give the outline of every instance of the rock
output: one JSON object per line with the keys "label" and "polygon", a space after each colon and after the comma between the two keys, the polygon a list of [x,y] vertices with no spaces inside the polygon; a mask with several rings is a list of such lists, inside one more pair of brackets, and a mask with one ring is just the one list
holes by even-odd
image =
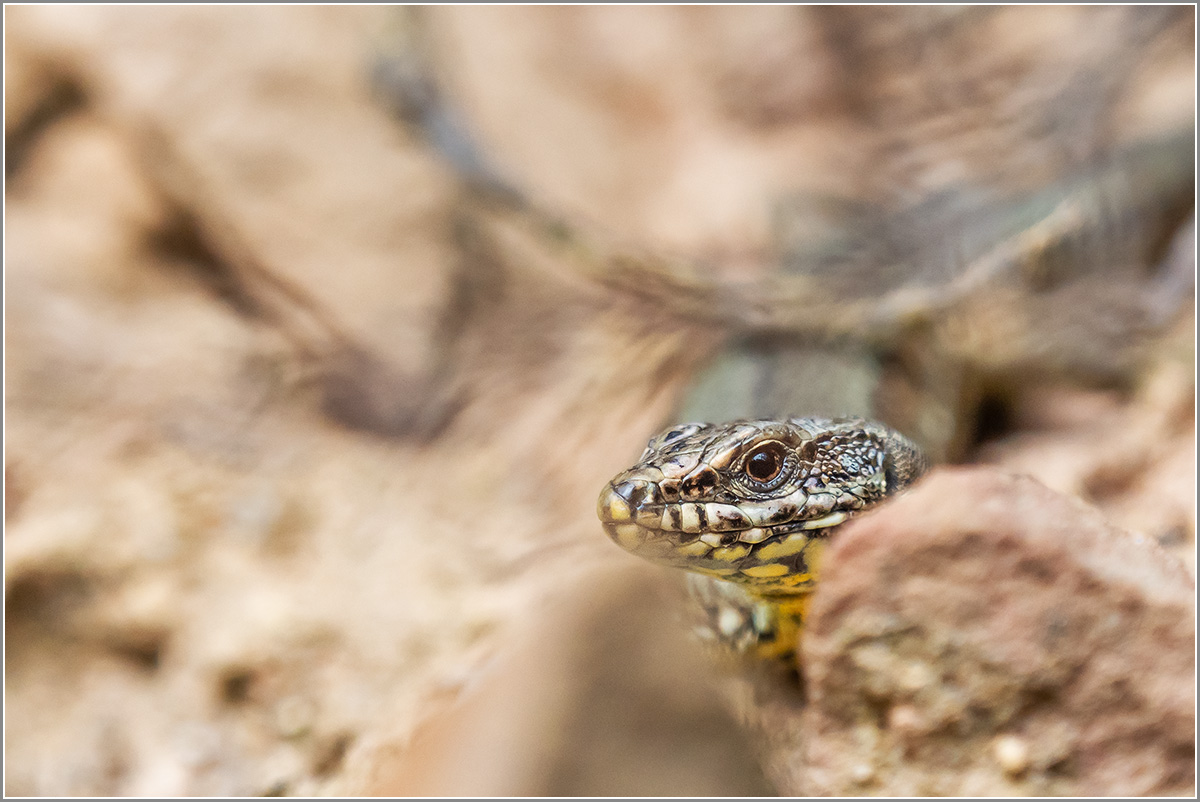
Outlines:
{"label": "rock", "polygon": [[510,630],[508,648],[452,692],[452,698],[433,704],[411,737],[381,738],[367,749],[341,789],[353,796],[756,796],[772,794],[746,737],[724,707],[709,657],[681,626],[661,570],[614,554],[612,562],[563,583],[528,618]]}
{"label": "rock", "polygon": [[[511,182],[576,217],[593,220],[624,238],[745,270],[768,264],[782,232],[804,225],[796,241],[808,245],[848,220],[829,212],[829,199],[906,199],[953,189],[965,178],[972,187],[1039,186],[1097,144],[1100,129],[1106,145],[1191,123],[1189,96],[1193,72],[1190,17],[1162,10],[1070,7],[1038,8],[845,9],[708,7],[572,9],[430,7],[423,44],[437,55],[436,70],[478,150]],[[875,288],[900,272],[892,269],[873,276]],[[793,214],[797,206],[825,208],[813,216]]]}
{"label": "rock", "polygon": [[790,791],[813,794],[954,795],[1106,795],[1191,794],[1194,787],[1195,584],[1182,564],[1150,539],[1115,529],[1096,511],[1027,478],[976,470],[938,470],[907,496],[850,526],[831,547],[825,574],[801,648],[810,701],[805,717],[806,754]]}
{"label": "rock", "polygon": [[1109,521],[1124,529],[1154,538],[1181,559],[1195,576],[1196,466],[1194,335],[1194,313],[1177,322],[1147,372],[1133,390],[1084,388],[1063,384],[1028,387],[1012,401],[1007,413],[1012,427],[1003,437],[983,441],[974,461],[1035,478],[1055,490],[1084,499],[1098,507]]}
{"label": "rock", "polygon": [[[337,794],[345,768],[379,728],[407,732],[420,701],[448,670],[470,673],[503,645],[495,622],[526,617],[535,586],[612,549],[593,516],[595,490],[640,448],[689,372],[696,334],[657,330],[647,310],[567,291],[540,272],[517,285],[489,286],[482,329],[472,335],[465,371],[476,388],[449,438],[427,447],[365,435],[315,413],[310,367],[280,328],[239,303],[238,279],[302,283],[294,269],[309,275],[311,294],[330,318],[346,314],[362,325],[349,337],[379,357],[364,331],[396,336],[390,364],[400,365],[402,329],[421,330],[419,314],[392,333],[375,314],[391,304],[424,304],[419,286],[358,260],[367,245],[318,211],[354,207],[341,224],[369,228],[395,214],[396,259],[415,271],[434,268],[409,254],[438,251],[446,231],[390,202],[356,204],[296,184],[235,183],[219,168],[207,202],[192,208],[199,226],[251,205],[263,213],[235,214],[240,235],[259,256],[283,244],[296,221],[343,259],[266,260],[265,273],[247,276],[201,241],[162,243],[163,223],[172,209],[120,102],[133,90],[108,71],[133,45],[115,43],[116,32],[183,63],[190,84],[241,86],[239,78],[214,79],[207,68],[237,70],[260,57],[253,25],[238,33],[239,14],[209,21],[249,45],[208,62],[191,25],[175,16],[41,18],[44,27],[27,15],[7,33],[50,66],[75,62],[37,37],[81,35],[76,67],[104,97],[38,126],[7,190],[6,304],[6,617],[7,789],[18,796]],[[143,110],[187,153],[219,127],[181,97],[158,107],[142,96]],[[323,82],[322,20],[301,14],[317,31],[281,45],[335,106],[360,103]],[[253,135],[321,157],[324,153],[278,97],[272,122]],[[360,267],[394,286],[357,305],[337,287]],[[311,178],[371,191],[340,162],[313,166]],[[301,91],[296,112],[323,130],[338,114]],[[415,181],[396,189],[386,167],[369,174],[419,206],[437,201]],[[278,35],[298,17],[257,17]],[[348,160],[371,159],[346,138]],[[334,264],[329,283],[308,272]],[[708,761],[719,780],[728,761]],[[395,147],[416,150],[394,131]]]}
{"label": "rock", "polygon": [[[372,98],[366,75],[368,37],[386,23],[383,10],[256,13],[253,9],[80,14],[68,19],[48,8],[30,10],[16,21],[21,52],[33,51],[56,69],[38,82],[36,70],[21,85],[52,99],[59,84],[69,87],[133,144],[143,172],[172,214],[156,234],[160,247],[199,264],[232,307],[276,327],[320,376],[327,412],[353,427],[393,434],[430,434],[445,421],[452,392],[439,373],[445,343],[438,339],[442,310],[450,301],[456,254],[443,238],[413,232],[449,231],[454,182],[429,153],[401,135],[386,110]],[[51,101],[34,99],[17,104],[26,117]]]}

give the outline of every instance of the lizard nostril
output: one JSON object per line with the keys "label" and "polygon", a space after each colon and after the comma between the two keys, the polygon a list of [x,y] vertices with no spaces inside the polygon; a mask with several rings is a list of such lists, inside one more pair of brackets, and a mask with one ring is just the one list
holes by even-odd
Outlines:
{"label": "lizard nostril", "polygon": [[641,479],[630,479],[613,485],[613,492],[625,500],[632,509],[636,510],[646,505],[655,503],[657,499],[657,489],[655,483]]}

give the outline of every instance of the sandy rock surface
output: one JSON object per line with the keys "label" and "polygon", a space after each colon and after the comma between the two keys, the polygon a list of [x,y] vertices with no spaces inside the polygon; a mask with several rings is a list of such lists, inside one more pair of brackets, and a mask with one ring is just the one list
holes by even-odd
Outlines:
{"label": "sandy rock surface", "polygon": [[801,784],[807,793],[909,795],[1103,795],[1188,794],[1194,786],[1195,583],[1181,562],[1152,540],[1114,528],[1097,511],[1028,479],[978,469],[937,471],[909,495],[849,528],[830,550],[828,571],[813,609],[802,652],[810,694],[805,719],[806,763]]}
{"label": "sandy rock surface", "polygon": [[[412,729],[428,699],[460,687],[555,584],[567,583],[610,553],[593,520],[594,490],[628,458],[627,427],[652,431],[688,363],[685,331],[652,333],[643,309],[496,268],[474,334],[460,344],[469,402],[435,444],[392,438],[395,409],[439,408],[429,377],[442,296],[461,252],[451,240],[453,184],[361,88],[369,63],[365,42],[383,10],[26,8],[8,14],[11,97],[31,110],[49,103],[48,122],[16,132],[29,142],[8,186],[6,538],[7,791],[18,794],[257,794],[348,790],[345,767]],[[66,80],[84,100],[58,109],[53,93]]]}

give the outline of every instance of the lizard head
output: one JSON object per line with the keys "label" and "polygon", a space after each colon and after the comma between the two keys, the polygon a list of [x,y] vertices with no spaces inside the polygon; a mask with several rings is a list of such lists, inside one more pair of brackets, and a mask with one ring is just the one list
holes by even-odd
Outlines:
{"label": "lizard head", "polygon": [[925,470],[925,459],[911,441],[882,425],[861,419],[796,418],[779,421],[736,421],[724,424],[687,424],[676,426],[651,439],[638,463],[609,482],[599,497],[598,514],[608,534],[620,547],[653,561],[744,584],[764,593],[802,593],[814,583],[820,552],[831,533],[846,520],[914,481]]}

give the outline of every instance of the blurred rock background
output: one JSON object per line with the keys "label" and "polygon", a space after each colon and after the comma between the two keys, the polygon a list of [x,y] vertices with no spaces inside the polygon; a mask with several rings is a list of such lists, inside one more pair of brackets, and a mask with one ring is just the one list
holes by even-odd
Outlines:
{"label": "blurred rock background", "polygon": [[[682,8],[84,7],[6,6],[6,441],[5,472],[6,792],[16,795],[593,794],[735,795],[844,789],[829,758],[736,726],[749,705],[786,733],[801,703],[770,677],[739,698],[682,632],[669,578],[610,547],[593,517],[594,494],[668,417],[727,329],[664,304],[652,270],[632,292],[605,281],[607,261],[518,224],[539,208],[617,253],[686,265],[695,281],[757,282],[809,235],[846,224],[844,199],[904,210],[961,186],[1031,193],[1125,147],[1190,130],[1194,114],[1194,20],[1184,8]],[[985,374],[965,416],[954,458],[1026,474],[1098,508],[1110,523],[1174,552],[1148,558],[1195,565],[1194,224],[1167,203],[1146,262],[1088,272],[1049,302],[1027,288],[974,297],[932,340]],[[1024,767],[934,787],[973,793],[1080,792],[1069,776],[1044,783]],[[846,770],[868,792],[928,792],[918,780]],[[1161,770],[1140,788],[1177,793],[1195,779]],[[797,218],[794,198],[843,198]],[[806,722],[828,734],[830,717],[809,705]]]}

